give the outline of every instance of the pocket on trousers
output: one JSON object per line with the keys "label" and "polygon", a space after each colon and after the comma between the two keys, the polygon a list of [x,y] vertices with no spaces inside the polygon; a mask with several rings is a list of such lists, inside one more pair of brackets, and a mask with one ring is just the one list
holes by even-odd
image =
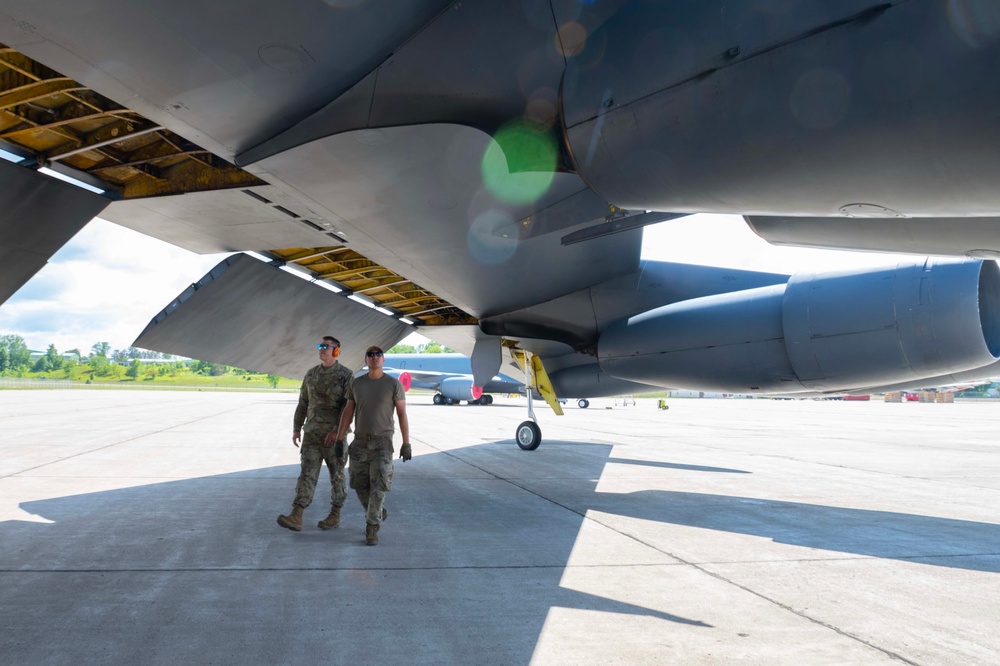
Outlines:
{"label": "pocket on trousers", "polygon": [[379,463],[379,479],[376,487],[383,492],[387,492],[391,490],[393,475],[394,470],[391,453],[390,453],[387,460],[385,457],[380,458]]}

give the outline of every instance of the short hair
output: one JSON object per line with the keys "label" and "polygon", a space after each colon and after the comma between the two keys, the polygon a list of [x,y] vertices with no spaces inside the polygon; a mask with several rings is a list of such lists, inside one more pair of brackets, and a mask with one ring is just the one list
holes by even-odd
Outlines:
{"label": "short hair", "polygon": [[330,341],[333,345],[335,347],[340,347],[341,345],[340,341],[335,338],[332,336],[327,335],[322,337],[322,339],[326,341],[326,340]]}

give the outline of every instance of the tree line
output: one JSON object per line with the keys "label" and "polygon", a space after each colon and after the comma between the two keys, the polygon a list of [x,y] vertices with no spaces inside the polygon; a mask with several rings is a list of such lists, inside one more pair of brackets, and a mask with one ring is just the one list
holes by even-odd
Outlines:
{"label": "tree line", "polygon": [[52,343],[44,354],[35,356],[21,336],[8,334],[0,336],[0,376],[24,377],[30,375],[51,378],[62,378],[90,382],[95,381],[135,380],[153,381],[159,378],[174,378],[184,374],[219,378],[232,374],[236,379],[250,382],[255,378],[264,380],[275,389],[282,380],[278,377],[231,367],[222,364],[194,359],[179,359],[168,354],[132,347],[124,349],[112,349],[109,343],[104,341],[92,344],[89,356],[74,348],[61,353]]}
{"label": "tree line", "polygon": [[397,354],[433,353],[455,353],[455,350],[451,349],[436,342],[428,342],[428,343],[415,346],[411,345],[398,344],[389,349],[386,353]]}
{"label": "tree line", "polygon": [[171,355],[133,347],[111,350],[109,342],[98,342],[93,344],[89,355],[85,358],[78,348],[70,349],[61,354],[54,344],[50,344],[46,352],[33,360],[32,353],[28,348],[24,339],[20,335],[7,334],[0,336],[0,373],[37,372],[48,372],[61,369],[70,365],[91,362],[101,365],[101,359],[107,364],[117,363],[124,365],[133,360],[142,359],[169,361],[173,359]]}
{"label": "tree line", "polygon": [[[12,334],[0,335],[0,376],[24,377],[30,374],[45,378],[55,378],[86,382],[99,381],[132,380],[153,381],[159,378],[175,378],[186,373],[217,378],[232,375],[244,385],[243,379],[250,382],[255,378],[275,388],[283,381],[280,377],[195,359],[179,359],[168,354],[132,347],[113,350],[107,341],[94,343],[86,355],[78,347],[60,352],[52,343],[42,355],[31,351],[21,336]],[[420,345],[397,345],[389,349],[389,353],[441,353],[454,351],[435,342]],[[232,376],[227,384],[231,385]]]}

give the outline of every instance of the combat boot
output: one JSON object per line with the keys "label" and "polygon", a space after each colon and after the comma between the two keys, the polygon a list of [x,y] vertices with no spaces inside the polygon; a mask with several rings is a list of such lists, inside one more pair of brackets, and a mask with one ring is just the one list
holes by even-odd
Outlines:
{"label": "combat boot", "polygon": [[302,520],[303,508],[294,504],[292,510],[289,515],[280,515],[277,519],[278,524],[283,527],[295,531],[301,531],[302,527]]}
{"label": "combat boot", "polygon": [[366,545],[370,545],[373,546],[378,544],[378,538],[377,534],[380,526],[377,524],[366,524],[366,539],[365,541]]}
{"label": "combat boot", "polygon": [[324,530],[329,530],[338,527],[340,523],[340,515],[341,507],[337,506],[333,506],[328,516],[318,523],[318,527]]}

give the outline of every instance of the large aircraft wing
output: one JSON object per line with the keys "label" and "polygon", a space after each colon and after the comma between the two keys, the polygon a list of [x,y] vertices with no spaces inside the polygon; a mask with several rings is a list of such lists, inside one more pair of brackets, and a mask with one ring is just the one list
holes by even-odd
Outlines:
{"label": "large aircraft wing", "polygon": [[363,367],[366,347],[375,344],[387,349],[410,333],[411,327],[317,284],[311,284],[245,254],[235,254],[222,261],[197,283],[193,284],[155,317],[135,341],[139,346],[287,377],[299,378],[316,363],[315,346],[323,336],[333,334],[341,343],[341,363],[353,370]]}
{"label": "large aircraft wing", "polygon": [[[968,12],[937,0],[807,0],[782,4],[710,0],[694,3],[552,0],[548,3],[412,0],[391,3],[301,0],[294,10],[264,0],[89,2],[0,2],[0,146],[19,163],[0,169],[0,189],[23,207],[0,211],[0,228],[28,229],[44,164],[99,187],[106,218],[197,252],[251,251],[373,305],[395,325],[443,333],[452,326],[481,378],[508,362],[511,350],[537,355],[558,394],[607,395],[646,385],[741,393],[823,393],[901,384],[979,371],[1000,359],[1000,269],[988,258],[1000,256],[1000,142],[997,20],[990,3],[971,3]],[[947,254],[953,259],[903,260],[882,270],[792,276],[640,261],[642,226],[696,212],[742,213],[760,234],[778,243]],[[239,314],[224,321],[207,307],[190,329],[179,324],[201,299],[192,297],[142,336],[143,344],[263,368],[264,350],[247,359],[226,342],[252,329],[260,349],[287,349],[287,329],[273,322],[273,304],[224,279],[212,289]],[[354,329],[334,310],[329,319],[311,321],[302,339]],[[39,239],[15,250],[44,257],[50,251]],[[212,331],[213,349],[194,344],[201,326]],[[4,270],[6,284],[16,284],[29,269]],[[86,206],[65,204],[78,224]]]}

